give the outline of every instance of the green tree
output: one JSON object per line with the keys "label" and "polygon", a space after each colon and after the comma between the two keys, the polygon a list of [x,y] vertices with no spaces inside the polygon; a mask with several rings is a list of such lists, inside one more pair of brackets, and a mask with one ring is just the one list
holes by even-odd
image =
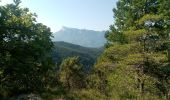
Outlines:
{"label": "green tree", "polygon": [[118,95],[119,98],[123,97],[127,98],[131,98],[146,97],[147,94],[159,96],[166,96],[168,99],[169,91],[169,76],[170,70],[168,58],[168,53],[170,42],[169,36],[170,32],[169,16],[170,12],[169,13],[170,6],[168,6],[170,0],[163,0],[165,1],[159,0],[119,0],[117,3],[117,8],[113,9],[115,19],[115,23],[110,26],[110,30],[106,33],[106,37],[108,41],[107,48],[102,56],[96,65],[97,70],[101,71],[101,72],[105,73],[106,79],[109,82],[107,83],[111,90],[109,91],[114,91],[114,95]]}
{"label": "green tree", "polygon": [[67,58],[61,63],[59,75],[60,81],[66,89],[75,89],[82,88],[84,85],[83,78],[84,80],[84,75],[83,71],[82,66],[79,62],[79,57],[69,57]]}
{"label": "green tree", "polygon": [[4,94],[6,90],[9,94],[13,94],[29,92],[35,92],[43,89],[46,86],[43,84],[45,72],[49,71],[47,70],[53,66],[47,52],[51,51],[53,44],[51,40],[51,37],[52,33],[50,32],[50,28],[40,23],[36,23],[36,15],[30,12],[28,8],[21,8],[19,4],[20,4],[21,0],[14,0],[14,4],[8,4],[4,6],[0,6],[0,77],[1,81],[0,83],[1,89],[3,89],[0,94]]}

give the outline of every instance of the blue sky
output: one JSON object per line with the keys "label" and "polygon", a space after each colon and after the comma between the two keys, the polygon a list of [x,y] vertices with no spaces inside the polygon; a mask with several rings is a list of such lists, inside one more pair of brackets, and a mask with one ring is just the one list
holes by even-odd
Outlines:
{"label": "blue sky", "polygon": [[[53,33],[59,30],[63,26],[65,26],[74,28],[87,29],[100,31],[109,29],[109,25],[113,24],[113,22],[114,22],[112,9],[116,6],[116,1],[118,0],[22,0],[22,2],[21,6],[23,7],[27,7],[29,8],[31,12],[35,12],[38,16],[38,22],[40,22],[50,27]],[[4,4],[12,2],[14,0],[0,0],[2,1],[1,4]]]}

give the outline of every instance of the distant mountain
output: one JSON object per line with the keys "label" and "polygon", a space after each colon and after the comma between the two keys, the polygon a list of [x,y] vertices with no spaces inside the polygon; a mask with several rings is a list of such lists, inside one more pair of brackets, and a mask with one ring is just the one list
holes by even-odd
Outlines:
{"label": "distant mountain", "polygon": [[104,36],[105,35],[105,31],[96,31],[83,29],[79,29],[73,28],[63,27],[61,30],[55,33],[54,32],[54,36],[53,41],[62,41],[74,44],[80,45],[86,47],[100,47],[104,46],[104,45],[106,42],[106,40]]}
{"label": "distant mountain", "polygon": [[86,67],[86,69],[88,68],[89,69],[95,62],[98,56],[103,52],[103,48],[90,48],[84,47],[77,45],[72,44],[64,42],[54,42],[54,49],[52,53],[52,56],[54,60],[57,64],[60,64],[62,60],[68,57],[77,56],[81,57],[80,58],[80,62]]}

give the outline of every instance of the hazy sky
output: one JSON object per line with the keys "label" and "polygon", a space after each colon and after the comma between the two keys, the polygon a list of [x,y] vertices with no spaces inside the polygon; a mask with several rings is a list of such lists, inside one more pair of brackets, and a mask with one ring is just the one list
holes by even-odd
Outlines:
{"label": "hazy sky", "polygon": [[[22,0],[22,2],[21,6],[23,7],[27,7],[29,8],[31,12],[35,12],[38,16],[38,22],[40,22],[50,27],[53,33],[59,30],[63,26],[71,27],[73,28],[88,29],[101,31],[102,30],[107,30],[109,27],[109,25],[113,24],[114,19],[113,18],[113,14],[112,10],[116,5],[116,1],[118,0]],[[1,4],[9,3],[13,1],[14,0],[0,0],[2,1]]]}

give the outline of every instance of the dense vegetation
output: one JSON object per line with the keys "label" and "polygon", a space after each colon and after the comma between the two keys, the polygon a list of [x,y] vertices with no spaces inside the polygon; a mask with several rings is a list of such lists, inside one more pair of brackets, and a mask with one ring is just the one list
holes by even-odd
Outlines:
{"label": "dense vegetation", "polygon": [[[87,74],[82,65],[86,63],[81,62],[81,56],[90,59],[96,59],[98,53],[96,54],[97,49],[90,49],[75,45],[71,45],[63,42],[59,43],[54,43],[50,40],[52,34],[47,26],[36,22],[36,15],[29,12],[28,8],[19,8],[20,0],[14,0],[14,4],[9,4],[4,6],[0,6],[0,80],[1,78],[0,87],[0,99],[13,99],[22,94],[28,94],[32,93],[37,95],[46,100],[60,99],[69,100],[170,100],[170,5],[170,0],[119,0],[117,3],[117,8],[113,8],[115,22],[106,33],[107,44],[106,44],[104,52],[98,59],[93,67],[87,59],[87,62],[91,67]],[[68,52],[72,52],[74,56],[63,59],[60,64],[55,64],[50,55],[51,54],[63,55],[67,55]],[[56,57],[56,60],[61,59]],[[77,53],[79,57],[75,56]]]}
{"label": "dense vegetation", "polygon": [[0,96],[9,96],[16,95],[22,93],[27,93],[36,91],[38,92],[43,91],[46,86],[44,83],[45,79],[44,80],[45,75],[50,67],[52,67],[52,63],[50,59],[47,54],[47,53],[51,51],[52,49],[53,44],[50,38],[52,34],[47,26],[44,25],[36,22],[36,15],[32,13],[31,14],[27,8],[20,8],[19,6],[20,0],[14,0],[14,4],[9,4],[5,6],[0,6],[0,80],[1,78],[0,87]]}
{"label": "dense vegetation", "polygon": [[106,37],[108,41],[107,48],[104,53],[99,60],[97,65],[95,67],[99,72],[99,76],[100,78],[102,73],[101,81],[103,81],[103,88],[98,89],[102,91],[106,91],[106,94],[112,98],[117,99],[143,99],[154,100],[165,99],[169,99],[170,93],[170,33],[170,14],[169,7],[170,0],[119,0],[117,4],[117,8],[113,9],[115,19],[115,23],[110,26],[110,30],[106,33]]}
{"label": "dense vegetation", "polygon": [[82,65],[83,63],[84,68],[88,70],[93,66],[97,59],[101,54],[103,52],[103,48],[102,47],[100,48],[90,48],[84,47],[77,45],[69,43],[63,42],[54,42],[54,48],[52,53],[51,54],[54,61],[55,63],[56,61],[57,65],[60,65],[62,61],[63,60],[67,58],[67,57],[78,56],[79,56],[80,62]]}

